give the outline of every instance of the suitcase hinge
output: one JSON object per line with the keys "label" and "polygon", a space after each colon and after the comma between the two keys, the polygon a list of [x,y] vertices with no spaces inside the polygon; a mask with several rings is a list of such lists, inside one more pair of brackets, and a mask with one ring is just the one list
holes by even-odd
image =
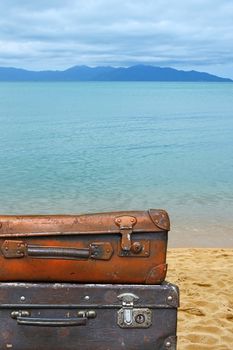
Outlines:
{"label": "suitcase hinge", "polygon": [[120,216],[115,219],[115,222],[118,227],[119,225],[121,236],[122,234],[121,245],[122,250],[126,251],[130,251],[132,245],[131,240],[131,234],[133,231],[133,226],[136,224],[137,220],[134,216],[128,216],[124,215],[126,216]]}
{"label": "suitcase hinge", "polygon": [[118,296],[118,299],[122,300],[122,307],[118,312],[118,318],[117,322],[119,327],[124,328],[148,328],[151,326],[152,322],[152,313],[150,309],[146,308],[135,308],[134,305],[134,301],[138,301],[139,297],[132,293],[123,293]]}

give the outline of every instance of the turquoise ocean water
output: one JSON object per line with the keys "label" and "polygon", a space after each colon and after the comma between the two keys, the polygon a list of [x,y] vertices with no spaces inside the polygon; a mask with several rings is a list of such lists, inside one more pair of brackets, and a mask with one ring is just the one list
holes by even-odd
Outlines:
{"label": "turquoise ocean water", "polygon": [[0,83],[0,214],[52,213],[66,213],[153,208],[166,208],[170,213],[175,232],[186,231],[191,226],[194,233],[203,232],[207,226],[223,235],[223,231],[229,233],[229,238],[233,236],[233,83],[157,83],[152,82],[96,83],[41,83]]}

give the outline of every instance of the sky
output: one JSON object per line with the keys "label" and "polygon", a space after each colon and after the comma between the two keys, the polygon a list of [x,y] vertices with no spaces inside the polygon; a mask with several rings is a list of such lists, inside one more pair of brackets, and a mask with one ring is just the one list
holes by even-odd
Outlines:
{"label": "sky", "polygon": [[103,66],[130,66],[136,64],[146,64],[188,70],[193,69],[233,78],[233,0],[67,0],[0,0],[0,66],[7,67],[15,67],[36,70],[57,69],[62,70],[75,65]]}

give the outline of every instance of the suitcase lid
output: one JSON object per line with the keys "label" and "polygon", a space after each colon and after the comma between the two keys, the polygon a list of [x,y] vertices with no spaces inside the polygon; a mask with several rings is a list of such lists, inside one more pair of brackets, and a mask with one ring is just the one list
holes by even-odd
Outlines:
{"label": "suitcase lid", "polygon": [[81,215],[32,215],[14,216],[12,215],[0,216],[0,237],[17,237],[40,236],[67,235],[92,234],[113,234],[120,233],[127,238],[127,235],[133,232],[153,232],[164,231],[166,232],[170,230],[170,222],[169,217],[166,211],[161,209],[151,209],[147,211],[129,211],[111,212],[91,214]]}
{"label": "suitcase lid", "polygon": [[67,308],[73,309],[77,308],[114,309],[122,308],[123,304],[130,302],[135,307],[152,308],[177,308],[179,305],[179,290],[177,286],[164,281],[161,285],[137,285],[85,284],[55,283],[0,283],[0,309],[17,308],[46,308],[52,309]]}

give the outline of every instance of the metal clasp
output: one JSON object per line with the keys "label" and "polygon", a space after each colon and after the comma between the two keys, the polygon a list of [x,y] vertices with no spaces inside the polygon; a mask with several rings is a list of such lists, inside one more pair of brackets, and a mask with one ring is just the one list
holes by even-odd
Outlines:
{"label": "metal clasp", "polygon": [[137,220],[134,216],[130,216],[124,215],[126,216],[120,216],[115,219],[115,223],[120,227],[120,232],[122,236],[121,242],[121,246],[122,250],[126,251],[130,251],[132,243],[131,242],[131,234],[133,231],[133,226],[136,224]]}
{"label": "metal clasp", "polygon": [[122,300],[122,304],[123,308],[120,310],[120,314],[123,313],[123,319],[121,316],[121,320],[123,321],[123,324],[128,325],[128,326],[132,324],[133,320],[133,314],[134,300],[138,300],[140,298],[134,294],[130,293],[125,293],[118,296],[118,299]]}
{"label": "metal clasp", "polygon": [[139,299],[139,297],[132,293],[123,293],[118,296],[118,299],[122,300],[122,307],[118,312],[118,326],[122,328],[147,328],[151,326],[152,322],[152,313],[150,309],[146,308],[135,308],[133,303]]}

